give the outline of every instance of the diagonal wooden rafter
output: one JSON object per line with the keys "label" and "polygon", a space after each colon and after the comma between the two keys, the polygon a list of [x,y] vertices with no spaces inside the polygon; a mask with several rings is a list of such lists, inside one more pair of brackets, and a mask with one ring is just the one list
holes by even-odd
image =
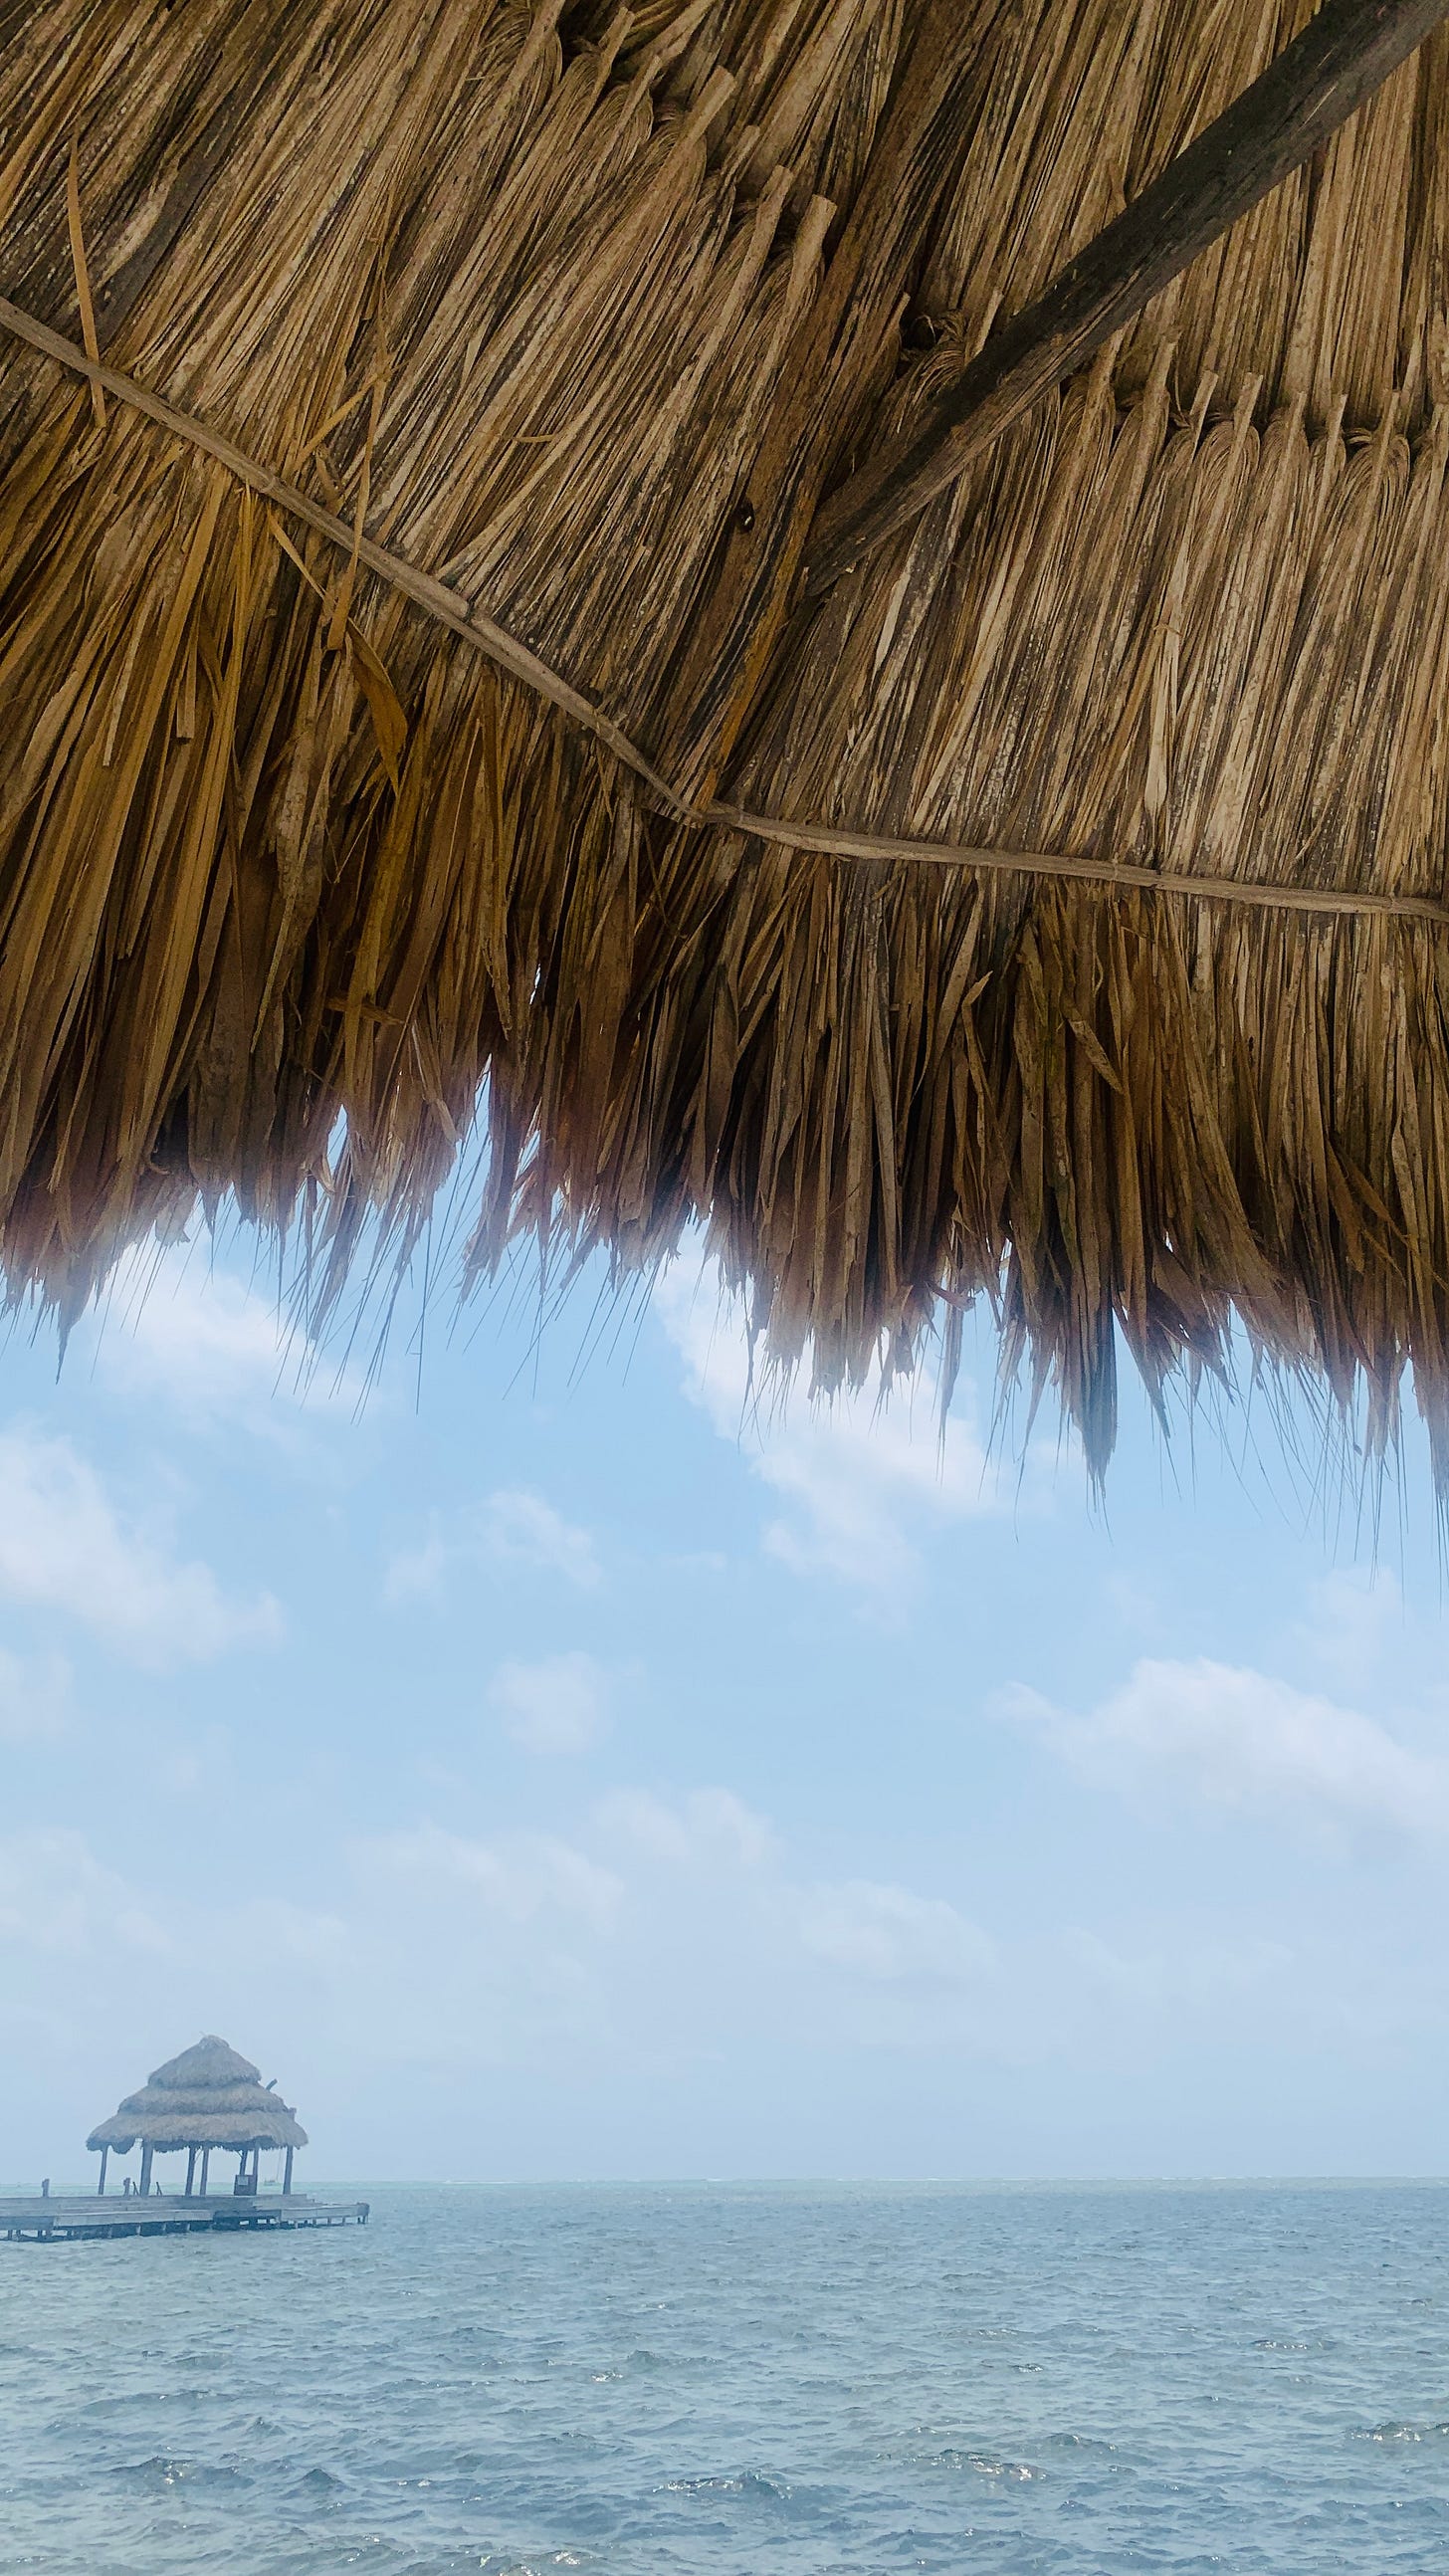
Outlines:
{"label": "diagonal wooden rafter", "polygon": [[958,380],[934,399],[912,430],[855,473],[819,510],[807,549],[806,599],[818,598],[964,473],[983,451],[1122,329],[1198,257],[1316,151],[1449,16],[1449,0],[1327,0],[1307,27],[1238,99],[1063,271],[1039,299],[996,331]]}

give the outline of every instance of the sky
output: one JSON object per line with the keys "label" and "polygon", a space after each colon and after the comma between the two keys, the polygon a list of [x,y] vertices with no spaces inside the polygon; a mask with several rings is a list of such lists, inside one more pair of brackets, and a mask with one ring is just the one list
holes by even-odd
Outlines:
{"label": "sky", "polygon": [[544,1328],[526,1275],[480,1305],[400,1304],[384,1359],[299,1345],[242,1233],[130,1262],[59,1361],[53,1329],[22,1320],[0,1350],[0,2185],[94,2178],[83,2138],[160,2061],[214,2030],[273,2075],[312,2136],[301,2178],[485,2180],[748,2176],[995,2177],[1442,2173],[1449,2164],[1449,1714],[1440,1559],[1423,1445],[1412,1436],[1376,1536],[1316,1464],[1311,1424],[1291,1418],[1308,1464],[1286,1461],[1262,1395],[1165,1438],[1130,1385],[1105,1504],[1046,1415],[994,1433],[993,1343],[977,1333],[942,1446],[931,1388],[828,1410],[752,1395],[747,1334],[698,1250],[681,1257],[647,1303],[613,1306],[586,1276]]}

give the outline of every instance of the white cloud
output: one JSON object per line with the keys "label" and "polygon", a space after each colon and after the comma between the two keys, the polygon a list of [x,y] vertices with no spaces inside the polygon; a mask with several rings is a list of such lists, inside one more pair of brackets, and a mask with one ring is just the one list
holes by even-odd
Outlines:
{"label": "white cloud", "polygon": [[447,2068],[451,2081],[460,2067],[570,2063],[605,2045],[622,1978],[620,1940],[628,1905],[628,1887],[607,1861],[563,1835],[517,1830],[476,1837],[429,1822],[354,1846],[357,1954],[343,2006],[356,2048],[367,2058]]}
{"label": "white cloud", "polygon": [[386,1598],[395,1605],[422,1598],[440,1598],[450,1575],[458,1569],[490,1569],[513,1565],[553,1574],[583,1590],[597,1590],[602,1578],[594,1541],[587,1531],[570,1523],[539,1494],[517,1489],[500,1489],[447,1525],[436,1515],[423,1541],[394,1555],[386,1576]]}
{"label": "white cloud", "polygon": [[1087,1981],[1115,2002],[1145,2006],[1210,2008],[1222,2002],[1231,2005],[1261,1989],[1279,1987],[1294,1965],[1293,1953],[1283,1944],[1257,1935],[1167,1944],[1148,1950],[1123,1951],[1090,1930],[1078,1927],[1067,1931],[1064,1945],[1069,1959]]}
{"label": "white cloud", "polygon": [[587,1653],[570,1652],[528,1663],[512,1659],[502,1664],[489,1689],[489,1701],[511,1738],[532,1752],[566,1754],[583,1752],[598,1741],[604,1730],[607,1687],[602,1667]]}
{"label": "white cloud", "polygon": [[272,1400],[286,1398],[288,1408],[343,1403],[355,1407],[362,1389],[352,1372],[327,1367],[276,1296],[262,1293],[209,1261],[178,1247],[163,1254],[132,1253],[120,1264],[90,1325],[97,1376],[120,1395],[163,1401],[195,1426],[224,1420],[275,1433],[287,1419]]}
{"label": "white cloud", "polygon": [[1140,1660],[1125,1685],[1082,1716],[1064,1712],[1031,1691],[1016,1690],[996,1703],[999,1712],[1038,1733],[1081,1774],[1126,1789],[1163,1785],[1211,1806],[1250,1812],[1298,1815],[1340,1825],[1386,1827],[1410,1836],[1440,1837],[1449,1831],[1449,1759],[1404,1745],[1375,1719],[1252,1670],[1201,1660],[1193,1662]]}
{"label": "white cloud", "polygon": [[29,1661],[0,1648],[0,1744],[14,1745],[51,1739],[64,1732],[68,1722],[71,1674],[63,1658],[53,1656]]}
{"label": "white cloud", "polygon": [[766,1482],[799,1507],[796,1516],[772,1521],[765,1533],[765,1547],[796,1572],[827,1574],[886,1593],[900,1588],[913,1570],[914,1550],[908,1529],[917,1517],[947,1523],[991,1508],[982,1490],[985,1455],[957,1422],[950,1425],[944,1451],[934,1433],[922,1438],[896,1411],[877,1413],[869,1391],[828,1411],[815,1410],[768,1438],[757,1469]]}
{"label": "white cloud", "polygon": [[402,1885],[436,1900],[461,1900],[474,1914],[517,1926],[569,1918],[597,1933],[609,1928],[625,1892],[618,1876],[558,1836],[522,1832],[490,1842],[467,1838],[431,1824],[359,1844],[357,1857],[366,1877]]}
{"label": "white cloud", "polygon": [[163,1953],[169,1946],[165,1930],[122,1878],[96,1862],[83,1836],[69,1829],[31,1829],[0,1840],[0,1944],[78,1959],[100,1952]]}
{"label": "white cloud", "polygon": [[877,1984],[918,1987],[975,1988],[996,1961],[995,1945],[946,1900],[924,1898],[898,1886],[853,1881],[834,1886],[819,1886],[803,1891],[800,1902],[800,1928],[806,1951],[830,1965]]}
{"label": "white cloud", "polygon": [[496,1490],[483,1506],[482,1527],[483,1542],[493,1562],[520,1564],[559,1575],[581,1589],[595,1590],[602,1579],[593,1540],[587,1531],[569,1523],[552,1505],[535,1493],[520,1490]]}
{"label": "white cloud", "polygon": [[1311,1657],[1339,1686],[1362,1687],[1383,1671],[1393,1631],[1403,1634],[1407,1624],[1401,1588],[1391,1570],[1337,1567],[1309,1587],[1309,1614],[1292,1631],[1294,1647]]}
{"label": "white cloud", "polygon": [[867,2046],[949,2046],[980,2034],[982,1990],[995,1960],[990,1942],[947,1900],[863,1881],[801,1882],[777,1827],[729,1790],[714,1785],[667,1797],[639,1787],[609,1793],[570,1835],[512,1831],[474,1837],[431,1822],[357,1845],[354,1860],[362,1907],[360,1974],[373,2012],[398,2025],[407,2050],[475,2051],[481,2063],[554,2051],[565,2032],[578,2047],[650,2063],[715,2052],[730,2030],[751,2044],[798,2046],[803,2031],[823,2045],[844,2032]]}
{"label": "white cloud", "polygon": [[994,1511],[984,1448],[970,1427],[953,1413],[942,1443],[935,1419],[912,1418],[908,1388],[883,1400],[878,1369],[860,1392],[825,1404],[805,1400],[763,1411],[752,1386],[749,1339],[741,1317],[723,1301],[717,1268],[681,1263],[665,1274],[656,1291],[656,1304],[666,1332],[685,1364],[685,1389],[722,1437],[739,1443],[754,1473],[790,1507],[764,1530],[764,1547],[797,1573],[827,1575],[867,1590],[879,1603],[908,1589],[916,1567],[916,1542],[922,1529]]}
{"label": "white cloud", "polygon": [[737,1870],[754,1870],[776,1855],[777,1838],[771,1825],[731,1792],[715,1787],[691,1792],[675,1805],[643,1789],[613,1791],[599,1803],[598,1819],[605,1832],[655,1860],[682,1867],[720,1866]]}
{"label": "white cloud", "polygon": [[418,1545],[395,1552],[387,1565],[383,1595],[390,1605],[397,1607],[414,1601],[441,1597],[450,1561],[450,1554],[439,1532],[435,1530]]}
{"label": "white cloud", "polygon": [[953,1903],[903,1887],[864,1880],[804,1881],[795,1873],[787,1843],[774,1824],[728,1790],[713,1786],[670,1799],[642,1789],[612,1792],[595,1810],[595,1825],[630,1891],[631,1907],[661,1968],[683,1982],[681,2008],[705,2027],[734,2019],[866,2046],[947,2048],[981,2039],[990,2015],[982,2008],[995,1968],[995,1946]]}
{"label": "white cloud", "polygon": [[[239,1883],[225,1884],[218,1869],[214,1897],[198,1902],[138,1886],[102,1860],[81,1832],[52,1825],[0,1836],[0,2016],[13,2057],[16,2030],[26,2027],[45,2061],[44,2096],[69,2091],[78,2115],[62,2142],[72,2154],[89,2126],[154,2065],[203,2031],[219,2029],[249,2053],[276,2048],[278,2072],[314,2065],[318,2014],[341,2020],[354,1993],[363,1932],[323,1913],[310,1914],[286,1899],[252,1894],[255,1853],[240,1861]],[[258,2018],[258,1968],[283,1970],[270,1984],[265,2012]],[[13,2114],[14,2094],[7,2080],[6,2113]]]}
{"label": "white cloud", "polygon": [[359,1963],[360,1945],[357,1928],[335,1913],[310,1910],[281,1897],[258,1897],[235,1909],[235,1949],[255,1969],[276,1966],[292,1977],[300,1973],[353,1976]]}
{"label": "white cloud", "polygon": [[29,1607],[63,1613],[90,1628],[108,1644],[146,1666],[161,1667],[213,1657],[235,1646],[270,1641],[281,1631],[277,1605],[267,1596],[245,1604],[226,1595],[205,1563],[176,1556],[159,1533],[117,1510],[95,1472],[69,1442],[20,1426],[0,1436],[0,1592]]}

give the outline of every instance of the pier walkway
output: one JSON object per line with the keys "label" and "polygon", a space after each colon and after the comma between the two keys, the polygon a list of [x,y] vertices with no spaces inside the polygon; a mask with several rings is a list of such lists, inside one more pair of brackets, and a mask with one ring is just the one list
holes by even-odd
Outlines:
{"label": "pier walkway", "polygon": [[246,2194],[175,2196],[159,2194],[125,2196],[113,2193],[103,2196],[74,2194],[0,2200],[0,2241],[51,2242],[171,2234],[220,2233],[259,2228],[289,2230],[367,2223],[370,2213],[368,2202],[324,2203],[302,2194],[269,2196]]}

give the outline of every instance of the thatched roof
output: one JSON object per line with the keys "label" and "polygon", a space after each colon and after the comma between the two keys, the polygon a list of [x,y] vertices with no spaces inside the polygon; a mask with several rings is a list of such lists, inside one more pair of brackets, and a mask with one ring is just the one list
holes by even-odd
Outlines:
{"label": "thatched roof", "polygon": [[[1312,161],[816,607],[797,605],[816,510],[1305,26],[1300,0],[638,0],[193,0],[0,0],[0,291],[30,324],[0,323],[0,1242],[9,1279],[74,1304],[128,1240],[232,1192],[273,1227],[304,1212],[326,1303],[372,1209],[408,1240],[482,1103],[490,1147],[467,1273],[540,1226],[647,1266],[700,1217],[768,1314],[775,1346],[835,1384],[884,1343],[898,1360],[978,1290],[1001,1299],[1006,1343],[1054,1373],[1097,1461],[1111,1443],[1118,1330],[1150,1378],[1220,1356],[1234,1309],[1262,1349],[1371,1396],[1370,1439],[1388,1434],[1406,1361],[1449,1466],[1449,585],[1449,42],[1441,30]],[[108,392],[74,372],[83,342],[111,370]]]}
{"label": "thatched roof", "polygon": [[308,2142],[291,2109],[262,2084],[258,2069],[215,2036],[209,2035],[152,2073],[142,2090],[124,2099],[115,2115],[95,2128],[86,2142],[90,2150],[110,2147],[126,2154],[138,2140],[161,2153],[195,2145],[234,2149],[302,2147]]}

